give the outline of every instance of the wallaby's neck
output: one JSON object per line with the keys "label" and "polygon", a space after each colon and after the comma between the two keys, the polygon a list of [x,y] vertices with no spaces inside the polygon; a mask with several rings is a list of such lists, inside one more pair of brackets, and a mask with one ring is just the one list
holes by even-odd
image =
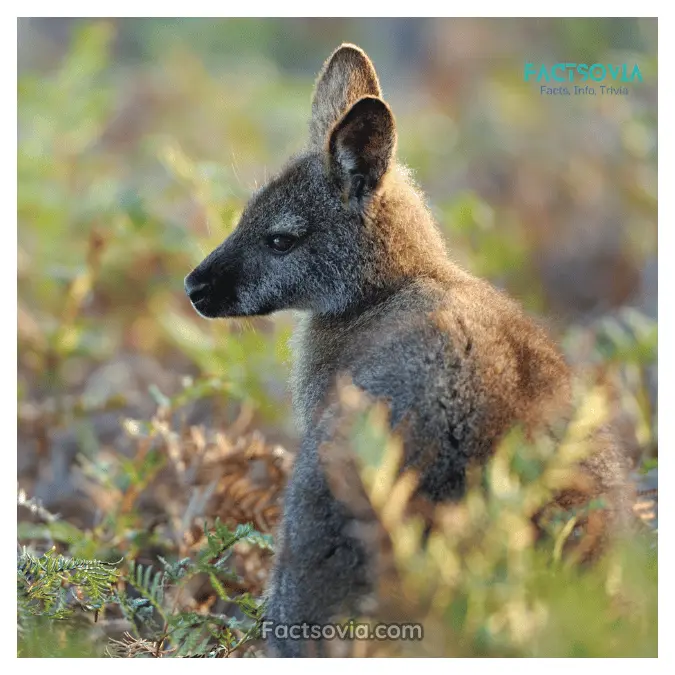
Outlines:
{"label": "wallaby's neck", "polygon": [[382,274],[391,278],[402,277],[408,278],[420,276],[445,279],[454,267],[448,257],[443,237],[425,202],[424,196],[414,184],[409,171],[406,167],[396,164],[386,177],[382,192],[374,201],[370,215],[373,228],[382,238],[384,250],[381,258],[386,267]]}

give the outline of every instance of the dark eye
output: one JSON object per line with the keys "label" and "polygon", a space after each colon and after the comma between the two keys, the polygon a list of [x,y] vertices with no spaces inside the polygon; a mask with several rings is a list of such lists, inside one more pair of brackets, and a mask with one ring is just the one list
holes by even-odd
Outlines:
{"label": "dark eye", "polygon": [[286,253],[293,247],[296,242],[296,238],[294,236],[282,234],[278,234],[268,237],[267,244],[275,253]]}

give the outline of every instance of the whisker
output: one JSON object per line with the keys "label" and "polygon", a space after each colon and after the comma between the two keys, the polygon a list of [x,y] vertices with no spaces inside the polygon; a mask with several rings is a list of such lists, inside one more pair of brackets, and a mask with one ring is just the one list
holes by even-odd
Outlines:
{"label": "whisker", "polygon": [[231,155],[232,159],[231,163],[231,167],[235,177],[240,187],[243,187],[240,176],[239,175],[236,166],[236,157],[234,151],[235,150],[231,150]]}

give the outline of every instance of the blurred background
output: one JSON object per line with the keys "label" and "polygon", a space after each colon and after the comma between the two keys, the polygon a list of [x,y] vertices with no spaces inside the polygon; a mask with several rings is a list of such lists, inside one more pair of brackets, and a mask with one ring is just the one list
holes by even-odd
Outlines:
{"label": "blurred background", "polygon": [[[183,276],[233,228],[250,192],[269,178],[305,142],[313,81],[325,58],[343,41],[358,43],[373,59],[399,127],[399,154],[425,191],[456,262],[507,290],[549,325],[574,365],[592,377],[615,385],[615,416],[642,477],[655,489],[657,397],[657,22],[642,19],[35,19],[18,21],[18,463],[20,543],[85,555],[136,556],[148,560],[159,551],[186,552],[192,523],[216,515],[270,532],[278,516],[278,496],[297,442],[286,385],[292,317],[283,315],[240,323],[200,319],[183,293]],[[523,81],[524,62],[552,64],[559,62],[638,64],[644,80],[627,84],[629,96],[540,96],[538,83]],[[242,560],[253,594],[264,584],[267,562]],[[25,501],[32,500],[69,527],[56,530]]]}

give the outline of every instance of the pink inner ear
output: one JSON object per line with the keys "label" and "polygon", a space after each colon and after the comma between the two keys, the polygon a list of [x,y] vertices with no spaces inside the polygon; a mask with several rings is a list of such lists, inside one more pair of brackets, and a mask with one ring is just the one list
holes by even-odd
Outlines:
{"label": "pink inner ear", "polygon": [[338,139],[336,143],[335,154],[335,158],[342,168],[345,173],[352,173],[356,171],[357,167],[357,159],[353,150]]}
{"label": "pink inner ear", "polygon": [[348,174],[361,173],[366,177],[368,184],[375,185],[387,170],[392,157],[395,145],[395,124],[390,109],[382,100],[375,97],[364,97],[354,104],[332,131],[328,149],[343,175]]}

